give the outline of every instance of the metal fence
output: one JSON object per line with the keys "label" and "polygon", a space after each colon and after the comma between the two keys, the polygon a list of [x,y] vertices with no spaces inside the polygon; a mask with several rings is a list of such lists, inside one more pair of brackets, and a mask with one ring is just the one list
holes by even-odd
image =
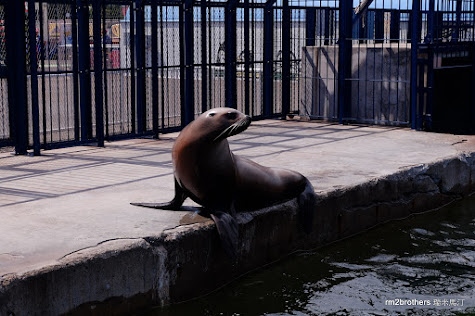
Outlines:
{"label": "metal fence", "polygon": [[[17,153],[24,153],[31,147],[37,155],[42,148],[95,141],[101,146],[106,139],[157,134],[179,129],[209,108],[220,106],[234,107],[256,119],[298,115],[331,121],[408,126],[417,129],[429,129],[443,125],[444,118],[452,115],[454,120],[465,118],[475,124],[474,67],[474,0],[372,0],[358,1],[312,0],[230,0],[226,1],[160,0],[80,0],[0,1],[0,145],[15,145]],[[442,93],[450,82],[442,78],[460,76],[460,69],[469,69],[456,93],[461,103],[468,103],[467,109],[453,111],[436,102],[454,94]]]}

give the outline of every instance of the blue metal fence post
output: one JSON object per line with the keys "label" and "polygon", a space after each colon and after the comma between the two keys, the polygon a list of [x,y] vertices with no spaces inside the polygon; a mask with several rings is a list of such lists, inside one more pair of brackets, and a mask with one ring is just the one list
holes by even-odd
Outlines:
{"label": "blue metal fence post", "polygon": [[290,47],[291,37],[291,14],[289,6],[289,0],[283,0],[282,30],[282,117],[285,118],[287,114],[289,114],[290,110],[291,94],[290,96],[291,88],[291,74],[290,63],[291,51]]}
{"label": "blue metal fence post", "polygon": [[186,118],[186,114],[185,110],[186,108],[185,93],[186,80],[185,76],[186,72],[185,61],[185,57],[186,47],[185,43],[186,41],[184,33],[185,18],[184,15],[185,7],[185,3],[184,5],[183,1],[179,7],[179,51],[180,65],[179,69],[180,73],[179,75],[180,81],[180,110],[181,126],[183,127],[187,125],[188,123]]}
{"label": "blue metal fence post", "polygon": [[420,0],[413,0],[413,5],[411,19],[412,23],[411,28],[411,129],[420,129],[422,124],[418,114],[418,106],[417,97],[418,93],[417,88],[418,53],[418,49],[420,33]]}
{"label": "blue metal fence post", "polygon": [[462,0],[456,0],[456,15],[455,28],[453,29],[452,40],[453,42],[457,42],[459,41],[460,33],[461,18],[462,12]]}
{"label": "blue metal fence post", "polygon": [[427,32],[426,36],[431,44],[434,44],[434,37],[436,36],[435,31],[435,0],[429,0],[429,11],[427,15]]}
{"label": "blue metal fence post", "polygon": [[394,43],[398,43],[400,38],[400,11],[396,10],[392,10],[391,12],[390,29],[390,41]]}
{"label": "blue metal fence post", "polygon": [[329,45],[330,43],[330,36],[334,36],[334,34],[336,34],[333,29],[333,23],[334,11],[330,11],[330,8],[325,8],[324,11],[324,45]]}
{"label": "blue metal fence post", "polygon": [[185,0],[183,5],[183,19],[184,25],[182,42],[184,68],[183,75],[184,73],[184,80],[183,95],[184,99],[182,99],[182,127],[194,120],[194,33],[193,10],[193,0]]}
{"label": "blue metal fence post", "polygon": [[164,79],[165,81],[165,60],[163,52],[165,51],[164,38],[164,8],[161,4],[160,7],[160,31],[161,29],[160,36],[160,50],[161,52],[159,61],[161,66],[160,73],[160,87],[161,95],[160,102],[161,100],[160,109],[162,114],[161,121],[161,126],[164,127],[165,125],[165,96],[166,92],[165,85]]}
{"label": "blue metal fence post", "polygon": [[225,103],[227,107],[233,108],[237,108],[236,85],[236,39],[237,35],[236,24],[236,12],[237,0],[228,0],[226,4],[225,21]]}
{"label": "blue metal fence post", "polygon": [[96,122],[96,135],[98,146],[103,147],[104,145],[104,126],[103,103],[103,85],[102,78],[103,80],[102,57],[101,32],[101,16],[102,0],[94,0],[92,4],[93,4],[93,34],[94,56],[94,76],[95,98]]}
{"label": "blue metal fence post", "polygon": [[378,43],[383,43],[384,41],[384,11],[381,9],[375,11],[375,42]]}
{"label": "blue metal fence post", "polygon": [[244,3],[244,77],[245,90],[244,103],[244,110],[245,114],[249,115],[250,113],[250,56],[251,58],[250,51],[250,5],[249,0],[245,0]]}
{"label": "blue metal fence post", "polygon": [[201,1],[201,75],[202,81],[201,98],[202,96],[201,103],[201,111],[204,112],[208,109],[208,79],[207,46],[207,8],[206,1]]}
{"label": "blue metal fence post", "polygon": [[315,8],[306,8],[305,12],[306,20],[306,46],[315,46],[316,44],[316,12],[317,12]]}
{"label": "blue metal fence post", "polygon": [[136,96],[136,109],[137,131],[139,135],[144,133],[146,127],[145,120],[145,50],[145,33],[144,12],[144,8],[142,0],[135,0],[136,6],[135,10],[136,14],[136,36],[135,40],[136,60],[136,73],[137,77]]}
{"label": "blue metal fence post", "polygon": [[349,80],[351,77],[352,42],[352,18],[353,12],[352,3],[349,1],[341,1],[339,11],[340,20],[339,23],[339,50],[338,73],[338,95],[339,119],[340,125],[347,119],[349,110],[351,106],[351,85]]}
{"label": "blue metal fence post", "polygon": [[39,120],[39,111],[38,88],[38,74],[37,67],[38,63],[37,58],[37,47],[35,6],[34,0],[28,0],[28,22],[29,44],[29,51],[31,87],[32,120],[33,136],[33,143],[34,155],[40,155],[40,143]]}
{"label": "blue metal fence post", "polygon": [[81,130],[81,141],[86,141],[92,137],[91,106],[91,88],[90,65],[90,53],[89,30],[89,8],[87,0],[77,0],[78,24],[78,51],[79,81],[80,118]]}
{"label": "blue metal fence post", "polygon": [[[472,17],[474,17],[472,21],[473,21],[472,28],[473,31],[471,41],[472,39],[472,86],[475,85],[475,2],[473,2],[472,5]],[[471,133],[475,133],[475,89],[471,89],[471,127],[470,131]]]}
{"label": "blue metal fence post", "polygon": [[15,149],[15,154],[20,155],[27,154],[28,142],[28,125],[26,89],[26,66],[25,61],[26,57],[25,42],[25,9],[24,2],[18,1],[8,1],[5,6],[5,24],[6,58],[8,73],[8,100],[10,115],[10,121],[11,135],[14,141]]}
{"label": "blue metal fence post", "polygon": [[109,139],[110,136],[109,131],[110,122],[109,117],[109,91],[108,64],[107,60],[110,55],[108,57],[107,50],[107,43],[106,36],[107,32],[106,17],[107,13],[106,9],[108,4],[104,1],[102,8],[102,18],[101,25],[103,32],[102,49],[103,55],[102,53],[103,73],[103,90],[104,88],[103,98],[104,124],[104,134],[105,139]]}
{"label": "blue metal fence post", "polygon": [[80,139],[80,123],[79,118],[80,114],[79,99],[79,80],[78,76],[79,72],[78,61],[78,26],[77,28],[78,19],[76,7],[76,4],[72,1],[71,6],[72,34],[73,70],[73,91],[74,113],[74,136],[77,143]]}
{"label": "blue metal fence post", "polygon": [[[44,29],[43,16],[44,16],[43,11],[43,4],[40,0],[38,10],[38,16],[40,19],[39,33],[40,39],[40,59],[41,69],[44,70],[45,68],[45,58],[46,60],[45,53]],[[46,107],[46,99],[42,98],[41,106],[43,111],[42,116],[42,130],[45,131],[47,130]],[[46,95],[46,88],[43,83],[41,86],[41,95]],[[47,133],[43,133],[43,137],[42,138],[43,144],[47,144]],[[45,76],[45,71],[41,72],[42,83],[46,81]],[[71,6],[76,6],[73,2]]]}
{"label": "blue metal fence post", "polygon": [[159,100],[158,89],[158,11],[157,7],[158,3],[158,0],[152,0],[151,5],[151,47],[152,87],[151,85],[152,93],[152,124],[153,134],[154,138],[159,138],[159,113],[158,109],[159,105],[158,98]]}
{"label": "blue metal fence post", "polygon": [[433,91],[434,81],[434,65],[433,61],[434,57],[434,26],[435,0],[429,0],[429,11],[427,15],[427,32],[425,41],[429,43],[427,47],[427,61],[428,59],[427,68],[427,97],[426,108],[424,117],[425,127],[427,130],[431,130],[432,126],[433,100],[434,90]]}
{"label": "blue metal fence post", "polygon": [[264,10],[264,49],[263,82],[263,117],[270,117],[273,113],[273,82],[274,78],[273,67],[273,53],[274,47],[273,38],[274,26],[273,5],[275,2],[275,0],[270,0],[266,2]]}
{"label": "blue metal fence post", "polygon": [[135,10],[136,12],[135,2],[130,4],[129,11],[130,20],[129,21],[130,35],[129,39],[130,59],[130,81],[131,89],[130,87],[131,103],[131,133],[134,134],[137,132],[136,125],[137,112],[136,107],[137,102],[136,97],[136,70],[135,68],[136,62],[135,58],[136,54],[135,46],[136,40],[135,32],[136,28],[135,21]]}

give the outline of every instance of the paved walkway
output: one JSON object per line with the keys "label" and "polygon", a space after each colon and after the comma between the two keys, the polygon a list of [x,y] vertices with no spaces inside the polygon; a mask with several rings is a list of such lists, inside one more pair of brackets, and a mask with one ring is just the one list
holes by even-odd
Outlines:
{"label": "paved walkway", "polygon": [[[83,146],[44,151],[40,157],[14,156],[8,153],[0,153],[0,277],[15,273],[20,274],[59,263],[70,254],[111,240],[132,239],[158,235],[163,231],[189,222],[207,220],[186,212],[173,212],[139,208],[128,204],[134,201],[167,201],[173,197],[173,182],[170,150],[177,133],[162,135],[161,140],[137,139],[107,143],[105,148]],[[475,152],[475,136],[460,136],[420,132],[398,128],[346,126],[309,122],[265,120],[253,123],[247,131],[230,139],[231,146],[234,153],[248,157],[263,165],[293,169],[307,176],[319,194],[354,185],[396,172],[403,168],[438,161],[464,151]]]}

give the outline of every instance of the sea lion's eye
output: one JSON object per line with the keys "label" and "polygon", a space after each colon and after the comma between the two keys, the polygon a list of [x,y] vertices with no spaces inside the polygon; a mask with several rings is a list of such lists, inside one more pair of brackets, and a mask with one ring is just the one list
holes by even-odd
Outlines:
{"label": "sea lion's eye", "polygon": [[228,112],[226,115],[228,119],[233,120],[237,118],[238,114],[237,112]]}
{"label": "sea lion's eye", "polygon": [[215,116],[216,112],[211,112],[207,114],[207,117],[211,117]]}

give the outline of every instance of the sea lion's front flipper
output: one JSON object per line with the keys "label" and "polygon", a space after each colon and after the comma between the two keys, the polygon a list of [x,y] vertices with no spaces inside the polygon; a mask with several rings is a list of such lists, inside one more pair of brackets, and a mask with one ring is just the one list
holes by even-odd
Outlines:
{"label": "sea lion's front flipper", "polygon": [[238,239],[239,235],[237,222],[230,214],[223,212],[214,212],[210,214],[212,218],[216,224],[219,235],[224,249],[227,254],[232,260],[233,262],[237,259],[238,245]]}
{"label": "sea lion's front flipper", "polygon": [[173,199],[169,202],[161,203],[130,203],[131,205],[151,208],[167,210],[181,210],[181,207],[183,203],[187,197],[186,193],[175,178],[175,195]]}
{"label": "sea lion's front flipper", "polygon": [[313,187],[309,180],[305,178],[306,184],[304,191],[302,191],[298,197],[299,210],[300,216],[300,221],[304,229],[307,234],[311,233],[313,229],[314,214],[317,201],[317,198]]}

